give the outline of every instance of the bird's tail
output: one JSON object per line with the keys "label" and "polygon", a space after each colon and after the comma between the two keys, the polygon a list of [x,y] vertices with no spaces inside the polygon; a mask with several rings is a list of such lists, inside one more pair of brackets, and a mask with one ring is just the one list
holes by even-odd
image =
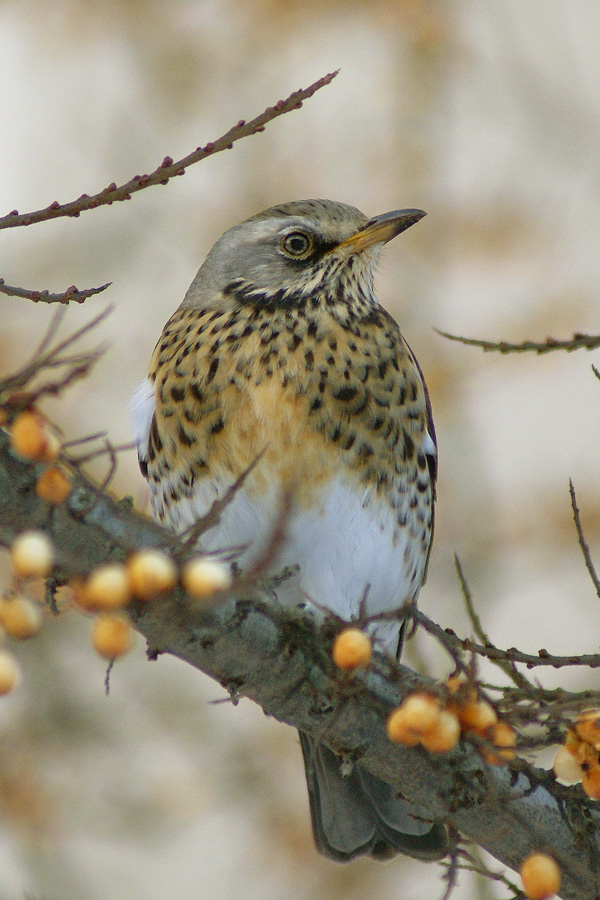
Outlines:
{"label": "bird's tail", "polygon": [[445,855],[448,847],[447,831],[443,825],[415,818],[415,806],[397,798],[394,789],[357,764],[348,775],[342,773],[340,761],[333,752],[305,733],[299,732],[306,773],[314,838],[319,852],[341,863],[362,855],[369,855],[378,859],[387,859],[400,852],[422,860],[435,860]]}

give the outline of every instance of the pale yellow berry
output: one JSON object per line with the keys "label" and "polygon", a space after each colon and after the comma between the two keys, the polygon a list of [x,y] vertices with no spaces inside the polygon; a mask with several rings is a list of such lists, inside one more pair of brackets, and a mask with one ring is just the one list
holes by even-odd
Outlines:
{"label": "pale yellow berry", "polygon": [[560,871],[553,858],[543,853],[535,853],[528,857],[522,864],[520,872],[524,892],[529,900],[547,900],[557,893],[560,887]]}
{"label": "pale yellow berry", "polygon": [[173,561],[163,551],[149,549],[136,552],[127,562],[127,574],[131,591],[133,595],[141,599],[148,600],[173,588],[177,580],[177,570]]}
{"label": "pale yellow berry", "polygon": [[482,753],[487,762],[492,765],[502,765],[507,761],[514,759],[516,755],[516,734],[513,728],[505,722],[499,721],[489,729],[486,735],[487,740],[497,749],[492,751],[486,747],[482,748]]}
{"label": "pale yellow berry", "polygon": [[369,664],[372,654],[372,645],[368,636],[358,629],[354,628],[348,628],[339,633],[336,637],[333,644],[332,653],[334,663],[340,670],[351,671],[359,667],[364,667]]}
{"label": "pale yellow berry", "polygon": [[10,557],[14,572],[19,578],[40,577],[45,577],[51,573],[54,557],[54,548],[49,538],[43,533],[39,531],[27,531],[19,535],[12,544],[10,550]]}
{"label": "pale yellow berry", "polygon": [[583,771],[580,763],[567,747],[563,746],[557,752],[553,764],[553,768],[556,778],[567,784],[572,784],[579,783],[582,779]]}
{"label": "pale yellow berry", "polygon": [[185,591],[192,597],[198,599],[208,599],[218,592],[229,590],[232,582],[232,577],[228,568],[217,562],[203,558],[195,558],[190,560],[185,564],[182,575],[182,580]]}
{"label": "pale yellow berry", "polygon": [[42,625],[42,616],[39,606],[28,598],[20,595],[11,595],[0,599],[0,623],[8,636],[16,639],[23,640],[31,637],[38,633]]}
{"label": "pale yellow berry", "polygon": [[443,753],[450,752],[457,744],[459,740],[461,730],[459,721],[456,715],[452,712],[446,709],[441,709],[437,723],[422,734],[420,741],[424,748],[433,753]]}
{"label": "pale yellow berry", "polygon": [[105,658],[114,659],[124,655],[130,650],[133,642],[133,634],[128,621],[124,616],[107,614],[96,617],[92,629],[92,643],[97,652]]}
{"label": "pale yellow berry", "polygon": [[20,668],[15,658],[7,651],[0,650],[0,695],[4,695],[9,693],[20,684],[21,678],[21,673]]}
{"label": "pale yellow berry", "polygon": [[94,611],[108,611],[121,608],[127,604],[131,597],[128,578],[125,566],[117,563],[102,564],[93,571],[83,586],[82,590],[77,595],[77,602],[86,609]]}
{"label": "pale yellow berry", "polygon": [[52,504],[58,504],[63,502],[69,495],[71,491],[71,482],[64,472],[58,466],[52,466],[44,471],[39,477],[36,484],[36,495],[45,502]]}

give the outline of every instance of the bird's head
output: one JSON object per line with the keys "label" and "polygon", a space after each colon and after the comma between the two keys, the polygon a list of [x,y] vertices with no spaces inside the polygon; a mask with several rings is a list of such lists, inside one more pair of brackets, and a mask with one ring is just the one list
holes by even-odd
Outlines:
{"label": "bird's head", "polygon": [[350,280],[368,296],[372,293],[373,272],[380,249],[387,242],[422,218],[426,213],[416,209],[396,210],[370,219],[354,206],[327,200],[306,200],[286,203],[267,209],[225,232],[212,248],[189,289],[183,302],[184,306],[218,307],[241,301],[259,305],[266,302],[285,305],[304,301],[308,295],[315,296],[323,286],[335,294],[337,286]]}

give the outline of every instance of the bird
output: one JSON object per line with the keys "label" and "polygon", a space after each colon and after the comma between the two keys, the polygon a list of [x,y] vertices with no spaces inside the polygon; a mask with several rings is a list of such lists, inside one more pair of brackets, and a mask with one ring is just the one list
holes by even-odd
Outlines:
{"label": "bird", "polygon": [[[133,397],[132,408],[140,467],[148,483],[154,517],[178,534],[191,528],[230,490],[218,524],[200,537],[200,548],[209,554],[239,548],[234,565],[243,571],[265,556],[284,499],[287,506],[284,540],[273,561],[272,573],[287,568],[293,573],[278,585],[271,602],[305,608],[317,617],[329,611],[345,622],[370,616],[369,632],[377,648],[394,657],[400,653],[403,631],[400,618],[388,615],[415,601],[425,579],[433,534],[437,447],[428,393],[421,370],[396,321],[376,300],[373,277],[382,246],[426,215],[419,209],[400,209],[370,218],[355,207],[338,201],[311,199],[274,205],[227,230],[211,249],[179,306],[165,326],[152,357],[148,376]],[[299,733],[306,773],[313,833],[318,851],[342,863],[363,855],[385,860],[400,852],[424,860],[441,858],[447,850],[447,830],[360,765],[348,766],[322,740]]]}

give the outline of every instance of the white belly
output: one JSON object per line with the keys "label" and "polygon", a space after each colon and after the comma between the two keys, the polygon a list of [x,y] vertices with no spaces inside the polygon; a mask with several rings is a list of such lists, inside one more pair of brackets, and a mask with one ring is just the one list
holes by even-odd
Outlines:
{"label": "white belly", "polygon": [[[277,601],[287,605],[306,603],[314,610],[329,609],[345,621],[355,618],[363,612],[368,616],[399,609],[406,599],[416,597],[422,578],[422,569],[410,579],[406,575],[414,554],[407,547],[408,534],[396,527],[394,514],[389,505],[370,494],[358,493],[338,479],[322,495],[320,505],[309,510],[291,511],[283,523],[284,539],[267,569],[269,575],[275,575],[286,567],[298,566],[300,571],[276,587]],[[262,557],[272,538],[274,526],[281,507],[275,495],[249,498],[242,488],[222,514],[220,523],[201,537],[200,546],[205,551],[227,552],[231,547],[247,547],[238,558],[239,565],[244,569]],[[180,531],[192,525],[207,512],[215,497],[214,486],[199,484],[192,500],[181,500],[173,510],[174,526]],[[369,629],[385,649],[395,654],[400,622],[378,622]]]}

